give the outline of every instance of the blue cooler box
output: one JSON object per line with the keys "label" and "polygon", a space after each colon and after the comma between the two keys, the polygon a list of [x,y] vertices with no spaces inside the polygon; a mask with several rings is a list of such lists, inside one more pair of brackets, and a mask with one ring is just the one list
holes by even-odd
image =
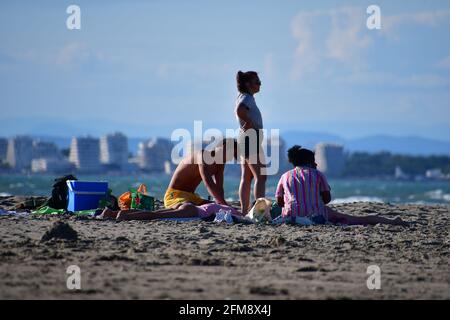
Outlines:
{"label": "blue cooler box", "polygon": [[69,180],[65,183],[67,183],[68,189],[68,205],[67,210],[72,212],[84,210],[89,210],[98,208],[99,200],[103,198],[107,194],[108,188],[108,182],[90,182],[73,180]]}

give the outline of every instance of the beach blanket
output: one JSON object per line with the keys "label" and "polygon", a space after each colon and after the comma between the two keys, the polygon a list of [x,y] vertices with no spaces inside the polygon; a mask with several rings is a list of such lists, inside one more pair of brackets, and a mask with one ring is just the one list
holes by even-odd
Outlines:
{"label": "beach blanket", "polygon": [[251,218],[248,216],[238,216],[234,215],[230,212],[219,211],[221,212],[216,213],[216,218],[215,216],[214,222],[225,222],[229,224],[238,223],[249,223],[270,224],[274,225],[283,224],[290,224],[303,225],[305,226],[319,224],[306,217],[297,217],[294,219],[288,218],[281,216],[281,215],[275,218],[270,221],[262,221],[258,219]]}

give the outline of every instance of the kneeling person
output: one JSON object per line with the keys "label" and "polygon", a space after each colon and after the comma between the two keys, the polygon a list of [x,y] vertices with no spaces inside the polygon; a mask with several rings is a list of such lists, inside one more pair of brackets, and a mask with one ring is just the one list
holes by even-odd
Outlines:
{"label": "kneeling person", "polygon": [[224,196],[224,191],[223,184],[225,163],[237,157],[237,143],[235,139],[223,139],[213,151],[203,150],[192,153],[184,158],[177,167],[174,173],[164,197],[164,204],[165,208],[176,208],[184,203],[190,203],[198,206],[209,202],[203,199],[195,192],[199,184],[203,181],[208,192],[215,200],[217,204],[227,205]]}

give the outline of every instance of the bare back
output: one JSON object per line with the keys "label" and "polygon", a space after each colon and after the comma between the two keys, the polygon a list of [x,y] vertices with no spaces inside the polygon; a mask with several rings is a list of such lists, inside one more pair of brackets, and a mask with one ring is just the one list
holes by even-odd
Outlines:
{"label": "bare back", "polygon": [[[202,182],[202,178],[199,169],[199,164],[194,161],[196,156],[199,156],[201,151],[196,154],[192,154],[185,157],[180,163],[177,167],[174,173],[170,182],[169,187],[175,189],[194,193],[198,186]],[[215,175],[221,169],[223,173],[223,165],[213,164],[206,166],[211,175]]]}

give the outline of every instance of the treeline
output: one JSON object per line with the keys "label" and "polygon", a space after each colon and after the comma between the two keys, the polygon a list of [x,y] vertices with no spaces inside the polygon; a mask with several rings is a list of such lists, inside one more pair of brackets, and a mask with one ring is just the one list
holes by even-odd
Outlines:
{"label": "treeline", "polygon": [[440,168],[444,174],[450,173],[450,156],[419,156],[397,155],[386,152],[371,154],[363,152],[354,152],[356,153],[347,154],[345,168],[343,174],[344,177],[356,176],[360,177],[379,176],[393,176],[395,172],[395,169],[398,165],[405,174],[414,176],[417,175],[424,175],[426,170]]}

